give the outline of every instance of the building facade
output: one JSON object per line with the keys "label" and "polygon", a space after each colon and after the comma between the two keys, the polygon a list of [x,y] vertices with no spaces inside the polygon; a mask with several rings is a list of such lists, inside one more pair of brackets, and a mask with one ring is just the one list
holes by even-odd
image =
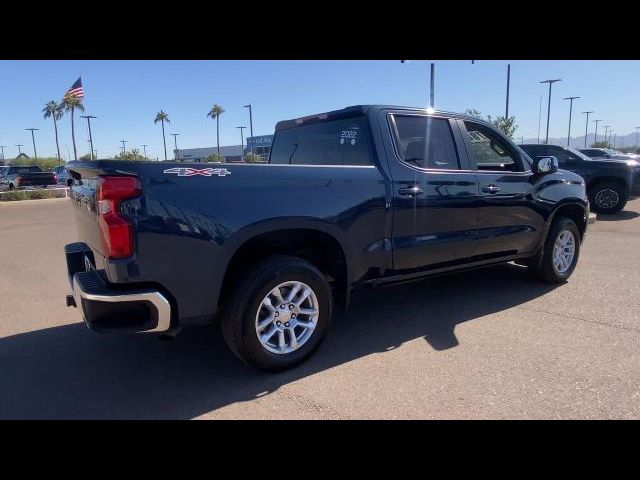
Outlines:
{"label": "building facade", "polygon": [[[273,135],[262,135],[247,138],[247,144],[243,150],[241,145],[225,146],[220,146],[220,155],[225,159],[223,160],[228,163],[243,162],[243,155],[252,151],[256,154],[260,155],[265,161],[268,160],[273,140]],[[176,160],[182,162],[201,162],[211,155],[217,153],[217,147],[202,147],[204,148],[180,149],[174,152]]]}
{"label": "building facade", "polygon": [[273,141],[273,135],[260,135],[262,136],[247,137],[247,146],[244,152],[253,151],[253,153],[260,155],[265,161],[268,160],[272,145]]}
{"label": "building facade", "polygon": [[[182,162],[201,162],[211,155],[217,153],[217,147],[206,147],[204,148],[178,149],[175,156],[176,160]],[[226,163],[242,162],[242,158],[243,154],[241,145],[235,145],[231,146],[220,146],[220,154]]]}

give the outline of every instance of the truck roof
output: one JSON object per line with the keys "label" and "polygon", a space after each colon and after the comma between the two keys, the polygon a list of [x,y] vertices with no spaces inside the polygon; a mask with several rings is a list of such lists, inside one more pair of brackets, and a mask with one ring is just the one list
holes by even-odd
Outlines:
{"label": "truck roof", "polygon": [[294,127],[304,125],[345,118],[349,118],[366,114],[372,110],[377,111],[387,109],[400,110],[404,110],[413,112],[428,113],[447,116],[454,116],[488,124],[485,120],[462,113],[452,112],[441,110],[435,110],[432,112],[427,112],[428,108],[391,105],[372,104],[370,105],[359,105],[349,106],[342,109],[286,120],[278,121],[275,127],[276,132],[280,130]]}

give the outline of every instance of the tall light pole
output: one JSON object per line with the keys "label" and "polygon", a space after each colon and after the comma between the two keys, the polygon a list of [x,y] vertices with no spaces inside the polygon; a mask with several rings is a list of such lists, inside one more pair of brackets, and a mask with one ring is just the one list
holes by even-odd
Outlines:
{"label": "tall light pole", "polygon": [[613,140],[612,145],[615,150],[616,142],[617,134],[616,132],[613,136]]}
{"label": "tall light pole", "polygon": [[19,151],[19,155],[17,156],[20,156],[22,152],[21,151],[21,147],[25,145],[21,144],[15,144],[15,146],[17,146]]}
{"label": "tall light pole", "polygon": [[243,130],[247,127],[245,126],[237,126],[236,129],[237,127],[240,131],[241,135],[241,158],[245,157],[244,156],[244,143]]}
{"label": "tall light pole", "polygon": [[509,119],[509,102],[510,82],[510,64],[508,64],[507,69],[507,74],[506,95],[506,104],[505,115],[505,119]]}
{"label": "tall light pole", "polygon": [[588,115],[586,116],[585,133],[585,138],[584,147],[587,148],[587,144],[588,128],[589,113],[594,113],[594,111],[586,111],[581,113]]}
{"label": "tall light pole", "polygon": [[97,154],[98,150],[93,150],[94,157],[97,161],[98,158]]}
{"label": "tall light pole", "polygon": [[[430,101],[429,110],[433,111],[434,109],[434,92],[435,84],[434,86],[435,76],[435,65],[432,61],[430,64]],[[405,60],[401,60],[401,63],[405,63],[407,61]]]}
{"label": "tall light pole", "polygon": [[128,143],[128,141],[126,140],[121,140],[120,142],[122,143],[123,153],[123,154],[126,153],[126,143]]}
{"label": "tall light pole", "polygon": [[[253,139],[252,117],[252,105],[250,104],[246,105],[244,105],[244,108],[248,108],[249,109],[250,123],[250,135]],[[253,154],[253,143],[251,147],[251,151]]]}
{"label": "tall light pole", "polygon": [[146,146],[149,146],[146,144],[141,145],[143,146],[144,157],[145,159],[147,158],[146,151]]}
{"label": "tall light pole", "polygon": [[32,140],[34,151],[34,157],[36,161],[37,159],[37,154],[35,140],[34,131],[38,130],[40,129],[34,128],[27,128],[24,130],[31,131]]}
{"label": "tall light pole", "polygon": [[89,135],[89,140],[91,152],[91,159],[94,160],[93,155],[94,145],[93,145],[91,128],[90,124],[90,120],[93,119],[97,118],[97,117],[89,115],[84,115],[80,117],[82,118],[86,118],[87,120]]}
{"label": "tall light pole", "polygon": [[4,152],[4,148],[8,146],[5,145],[0,145],[0,148],[3,162],[5,159]]}
{"label": "tall light pole", "polygon": [[572,108],[572,104],[574,99],[582,98],[578,96],[574,96],[572,97],[565,97],[564,100],[570,100],[569,125],[568,130],[567,147],[570,147],[570,138],[571,128]]}
{"label": "tall light pole", "polygon": [[551,93],[552,88],[552,84],[556,82],[562,81],[562,79],[548,79],[550,80],[546,80],[539,82],[542,83],[549,83],[548,104],[547,119],[546,134],[546,138],[545,143],[548,144],[549,131],[550,117]]}
{"label": "tall light pole", "polygon": [[[640,129],[640,127],[637,126],[635,127],[636,131],[636,139],[635,146],[636,152],[638,149],[638,132]],[[3,155],[3,160],[4,158],[4,153]]]}
{"label": "tall light pole", "polygon": [[538,142],[536,143],[540,144],[540,134],[541,116],[541,112],[543,96],[542,95],[540,96],[539,111],[538,132]]}
{"label": "tall light pole", "polygon": [[601,119],[597,119],[593,121],[595,124],[594,142],[594,147],[597,143],[597,135],[598,123],[602,121]]}
{"label": "tall light pole", "polygon": [[174,133],[170,134],[174,137],[174,161],[177,161],[177,150],[178,152],[177,145],[177,136],[180,134]]}
{"label": "tall light pole", "polygon": [[604,142],[606,146],[607,144],[607,134],[608,128],[611,126],[609,125],[605,125],[605,129]]}
{"label": "tall light pole", "polygon": [[432,62],[430,65],[430,109],[434,111],[434,104],[435,106],[434,100],[435,78],[435,64]]}

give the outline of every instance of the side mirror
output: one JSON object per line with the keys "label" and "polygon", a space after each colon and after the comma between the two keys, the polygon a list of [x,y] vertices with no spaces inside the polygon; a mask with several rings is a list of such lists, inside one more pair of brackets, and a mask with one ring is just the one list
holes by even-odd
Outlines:
{"label": "side mirror", "polygon": [[556,157],[552,156],[539,156],[534,159],[533,168],[533,172],[537,174],[548,174],[557,172],[558,168],[558,162]]}

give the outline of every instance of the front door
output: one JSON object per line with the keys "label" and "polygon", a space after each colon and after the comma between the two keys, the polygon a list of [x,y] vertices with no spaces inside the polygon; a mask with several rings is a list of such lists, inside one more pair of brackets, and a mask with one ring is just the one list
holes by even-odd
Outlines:
{"label": "front door", "polygon": [[394,271],[398,272],[426,268],[436,268],[472,255],[474,248],[470,234],[476,228],[478,191],[475,173],[469,170],[464,148],[460,151],[461,135],[455,120],[443,117],[398,112],[387,116],[392,147],[389,161],[393,179],[393,229],[392,238]]}
{"label": "front door", "polygon": [[544,226],[544,217],[534,201],[533,194],[532,172],[529,163],[522,157],[517,148],[500,133],[484,124],[465,120],[459,122],[466,144],[470,163],[477,173],[480,199],[478,223],[474,235],[476,246],[474,256],[480,260],[533,252],[539,243]]}

